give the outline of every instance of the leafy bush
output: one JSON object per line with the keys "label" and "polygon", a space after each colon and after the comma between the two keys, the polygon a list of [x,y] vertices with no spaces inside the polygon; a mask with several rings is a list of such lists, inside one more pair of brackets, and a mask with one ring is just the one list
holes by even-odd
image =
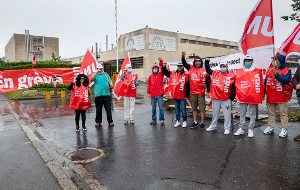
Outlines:
{"label": "leafy bush", "polygon": [[38,90],[27,90],[22,92],[22,96],[27,97],[28,96],[32,96],[38,93]]}
{"label": "leafy bush", "polygon": [[38,87],[37,86],[37,84],[35,84],[31,87],[34,88]]}
{"label": "leafy bush", "polygon": [[54,84],[50,83],[48,83],[47,86],[49,88],[53,88],[54,86]]}
{"label": "leafy bush", "polygon": [[46,88],[48,85],[48,83],[44,83],[42,86],[42,88]]}
{"label": "leafy bush", "polygon": [[44,83],[40,83],[36,86],[39,88],[41,88],[41,87],[43,84]]}

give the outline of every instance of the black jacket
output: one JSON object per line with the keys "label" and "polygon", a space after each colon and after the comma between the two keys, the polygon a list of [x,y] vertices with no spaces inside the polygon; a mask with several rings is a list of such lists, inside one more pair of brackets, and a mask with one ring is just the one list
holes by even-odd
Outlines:
{"label": "black jacket", "polygon": [[[186,85],[185,94],[185,98],[189,98],[190,94],[190,89],[189,78],[188,76],[188,80]],[[167,70],[167,69],[166,67],[162,67],[162,71],[165,76],[170,78],[170,76],[172,72]],[[184,73],[184,69],[180,72],[177,68],[176,72],[182,74]]]}
{"label": "black jacket", "polygon": [[[190,64],[187,63],[185,58],[183,55],[181,60],[182,62],[182,63],[184,66],[189,72],[190,69]],[[211,80],[209,76],[206,80],[206,90],[209,94],[210,90],[210,86]],[[201,67],[200,65],[201,69],[203,67],[202,60],[201,61]],[[195,67],[196,68],[195,64],[195,60],[193,63],[194,68]],[[206,60],[205,63],[207,62]]]}
{"label": "black jacket", "polygon": [[[300,85],[300,66],[299,66],[292,80],[294,90],[295,89],[297,88],[296,87],[299,83]],[[297,97],[299,97],[300,95],[300,90],[296,90],[296,93]]]}

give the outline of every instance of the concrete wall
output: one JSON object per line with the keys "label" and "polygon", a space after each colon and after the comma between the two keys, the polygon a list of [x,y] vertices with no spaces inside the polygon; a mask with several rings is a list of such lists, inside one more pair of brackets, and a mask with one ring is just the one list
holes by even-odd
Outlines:
{"label": "concrete wall", "polygon": [[15,34],[13,34],[9,41],[6,45],[4,49],[5,53],[5,61],[8,62],[6,61],[14,62],[15,60],[15,37],[14,39]]}

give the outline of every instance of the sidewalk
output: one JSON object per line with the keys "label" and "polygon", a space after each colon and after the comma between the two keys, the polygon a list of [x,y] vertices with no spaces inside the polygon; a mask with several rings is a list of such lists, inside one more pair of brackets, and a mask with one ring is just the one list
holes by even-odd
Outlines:
{"label": "sidewalk", "polygon": [[10,112],[5,103],[6,99],[7,100],[4,94],[0,94],[0,189],[46,189],[57,190],[61,188],[58,183],[33,146],[20,127],[16,120]]}

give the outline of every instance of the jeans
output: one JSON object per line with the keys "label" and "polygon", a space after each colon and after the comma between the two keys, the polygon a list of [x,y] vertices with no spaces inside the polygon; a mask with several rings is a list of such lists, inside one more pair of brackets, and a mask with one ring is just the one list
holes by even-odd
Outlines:
{"label": "jeans", "polygon": [[113,122],[112,118],[111,107],[111,96],[97,96],[99,97],[95,97],[96,111],[96,115],[95,122],[101,124],[102,122],[102,110],[103,104],[107,115],[107,119],[108,123],[112,123]]}
{"label": "jeans", "polygon": [[155,122],[157,121],[156,112],[156,106],[158,102],[159,110],[159,119],[160,121],[164,121],[164,115],[163,100],[163,95],[159,95],[161,96],[158,96],[151,98],[152,112],[152,121],[156,121]]}
{"label": "jeans", "polygon": [[300,95],[298,98],[298,103],[300,107]]}
{"label": "jeans", "polygon": [[182,110],[182,115],[183,121],[187,121],[186,105],[186,100],[174,99],[173,99],[175,107],[176,119],[176,120],[180,122],[180,107]]}

